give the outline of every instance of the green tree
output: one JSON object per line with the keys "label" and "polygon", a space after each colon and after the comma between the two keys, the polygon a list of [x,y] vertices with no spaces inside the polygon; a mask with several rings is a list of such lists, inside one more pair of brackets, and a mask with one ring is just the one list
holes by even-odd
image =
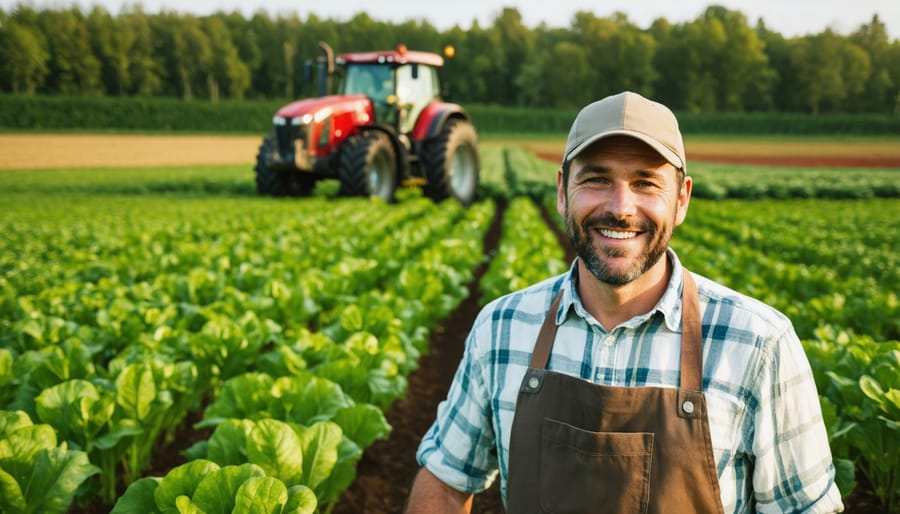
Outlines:
{"label": "green tree", "polygon": [[105,92],[117,95],[125,95],[131,88],[132,79],[131,74],[130,58],[136,38],[135,33],[124,28],[120,18],[113,18],[103,7],[95,6],[88,16],[86,22],[91,38],[93,51],[98,56],[101,66],[101,74]]}
{"label": "green tree", "polygon": [[573,27],[578,41],[586,50],[593,76],[590,80],[592,97],[597,98],[626,90],[636,91],[653,97],[653,86],[657,75],[653,65],[657,44],[651,36],[632,23],[624,13],[618,12],[608,18],[599,18],[588,12],[579,12],[574,15]]}
{"label": "green tree", "polygon": [[180,27],[174,34],[175,56],[178,74],[181,81],[181,93],[184,100],[193,98],[195,90],[201,90],[203,85],[210,87],[209,82],[212,70],[213,53],[209,38],[204,32],[199,21],[196,17],[189,15],[182,19]]}
{"label": "green tree", "polygon": [[78,94],[97,95],[102,94],[100,75],[101,64],[93,52],[89,30],[82,13],[76,7],[68,10],[48,11],[40,12],[41,28],[47,39],[50,52],[49,75],[46,83],[48,91],[66,94]]}
{"label": "green tree", "polygon": [[879,19],[878,15],[874,15],[870,23],[861,25],[850,37],[850,41],[857,45],[868,54],[871,62],[872,72],[862,91],[851,95],[848,99],[848,105],[852,110],[875,112],[892,109],[897,92],[897,81],[900,77],[893,77],[890,70],[890,50],[891,44],[885,24]]}
{"label": "green tree", "polygon": [[807,101],[808,110],[814,114],[824,111],[839,111],[846,96],[862,91],[871,71],[868,54],[857,45],[827,29],[823,33],[793,40],[792,60],[800,78],[799,84]]}
{"label": "green tree", "polygon": [[39,31],[12,18],[0,26],[0,88],[17,93],[33,94],[43,82],[48,73],[48,66],[49,54],[46,41]]}
{"label": "green tree", "polygon": [[495,103],[508,105],[521,104],[521,96],[520,91],[516,84],[516,79],[533,51],[534,32],[522,23],[522,17],[518,9],[506,6],[494,20],[491,30],[497,34],[499,41],[499,51],[502,56],[495,74],[490,80],[493,86],[488,92],[488,101]]}
{"label": "green tree", "polygon": [[792,58],[792,43],[786,39],[779,33],[769,30],[761,19],[757,24],[756,31],[760,40],[763,44],[768,60],[772,75],[770,88],[771,94],[771,109],[778,111],[801,111],[806,109],[806,102],[801,93],[801,78],[795,68]]}
{"label": "green tree", "polygon": [[[771,90],[775,77],[774,72],[769,65],[763,42],[759,38],[757,32],[749,26],[745,17],[741,12],[727,9],[720,6],[708,7],[698,22],[704,25],[706,34],[712,34],[716,44],[704,66],[716,80],[716,108],[728,111],[743,111],[749,105],[759,109],[766,109],[772,106]],[[700,40],[694,43],[702,46],[704,41]]]}
{"label": "green tree", "polygon": [[162,40],[158,40],[151,26],[149,17],[144,13],[139,5],[125,8],[120,16],[120,30],[131,33],[134,38],[128,61],[128,74],[130,81],[127,93],[142,96],[151,96],[161,94],[164,88],[165,77],[164,54],[157,51],[156,42],[162,49],[165,45]]}
{"label": "green tree", "polygon": [[543,86],[551,106],[559,108],[577,108],[595,99],[588,88],[584,87],[587,77],[591,76],[588,56],[586,50],[581,46],[573,42],[565,41],[559,41],[550,51],[546,59],[547,67],[557,71],[553,73],[544,73],[546,79]]}
{"label": "green tree", "polygon": [[211,53],[207,78],[207,82],[209,89],[209,98],[213,101],[218,101],[222,95],[222,88],[227,97],[241,100],[250,84],[250,73],[248,67],[240,58],[237,48],[232,41],[230,33],[222,17],[217,15],[202,19],[202,24],[208,39]]}

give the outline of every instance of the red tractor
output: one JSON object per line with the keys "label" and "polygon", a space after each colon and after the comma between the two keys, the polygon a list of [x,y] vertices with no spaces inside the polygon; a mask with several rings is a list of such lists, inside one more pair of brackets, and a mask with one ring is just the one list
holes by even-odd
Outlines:
{"label": "red tractor", "polygon": [[[395,50],[342,54],[333,60],[330,46],[320,43],[327,57],[320,59],[319,97],[295,101],[280,108],[273,118],[274,132],[263,139],[255,167],[257,190],[261,195],[309,195],[318,179],[338,179],[342,196],[371,196],[392,202],[398,185],[420,185],[427,196],[437,201],[452,198],[467,206],[474,200],[478,186],[479,164],[477,136],[466,112],[457,104],[442,102],[437,70],[445,62],[439,54],[407,50],[402,44]],[[322,77],[332,75],[336,63],[341,77],[338,95],[325,96],[326,84]]]}

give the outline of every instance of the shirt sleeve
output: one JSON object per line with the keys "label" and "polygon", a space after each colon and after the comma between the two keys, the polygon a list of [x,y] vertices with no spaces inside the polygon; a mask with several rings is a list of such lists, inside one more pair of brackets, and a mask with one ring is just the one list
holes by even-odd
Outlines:
{"label": "shirt sleeve", "polygon": [[467,493],[478,493],[488,488],[497,475],[496,439],[492,425],[490,403],[484,377],[488,359],[479,356],[476,333],[474,329],[467,338],[465,351],[455,375],[446,400],[442,401],[438,407],[436,420],[423,438],[417,452],[417,461],[443,482],[457,490]]}
{"label": "shirt sleeve", "polygon": [[834,481],[835,471],[818,395],[809,363],[794,329],[790,328],[785,332],[768,343],[757,386],[758,403],[754,418],[753,450],[755,457],[753,484],[758,513],[830,513],[843,511],[840,493]]}

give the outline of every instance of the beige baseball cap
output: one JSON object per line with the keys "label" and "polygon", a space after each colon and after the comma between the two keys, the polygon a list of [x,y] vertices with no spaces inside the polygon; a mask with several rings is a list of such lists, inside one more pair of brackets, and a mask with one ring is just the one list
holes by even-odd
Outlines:
{"label": "beige baseball cap", "polygon": [[654,149],[667,161],[677,168],[686,170],[686,162],[683,140],[674,113],[667,107],[633,92],[627,91],[595,101],[583,108],[577,116],[571,128],[566,142],[564,162],[569,162],[592,143],[603,138],[616,135],[622,135],[636,138],[646,143]]}

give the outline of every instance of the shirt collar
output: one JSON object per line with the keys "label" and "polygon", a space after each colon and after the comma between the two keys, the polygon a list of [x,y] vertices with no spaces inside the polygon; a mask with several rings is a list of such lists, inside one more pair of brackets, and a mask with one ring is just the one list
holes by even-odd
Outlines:
{"label": "shirt collar", "polygon": [[[622,325],[630,328],[635,327],[646,321],[658,312],[662,315],[669,330],[679,331],[681,323],[681,292],[683,280],[683,267],[673,249],[669,248],[666,254],[672,265],[672,273],[666,290],[653,309],[626,322]],[[576,257],[571,266],[562,285],[563,293],[558,311],[556,313],[556,325],[561,325],[569,315],[570,310],[574,311],[579,317],[586,319],[594,319],[585,309],[577,292],[578,269]]]}

